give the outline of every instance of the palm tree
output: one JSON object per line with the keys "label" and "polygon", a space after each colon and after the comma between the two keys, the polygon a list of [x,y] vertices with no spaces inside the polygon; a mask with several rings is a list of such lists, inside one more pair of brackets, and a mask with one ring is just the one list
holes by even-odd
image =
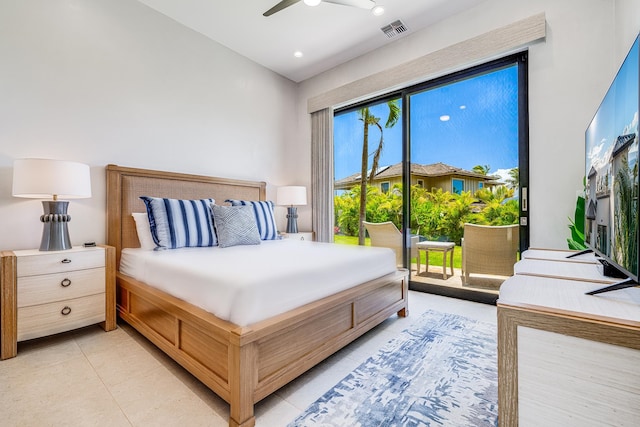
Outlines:
{"label": "palm tree", "polygon": [[[383,149],[383,129],[379,122],[380,119],[372,114],[368,106],[358,110],[359,119],[363,124],[363,142],[360,184],[359,228],[359,245],[364,245],[365,241],[365,230],[363,223],[366,219],[367,183],[371,184],[376,174],[380,157]],[[375,125],[380,130],[380,139],[377,149],[374,151],[371,170],[368,177],[369,141],[369,126]],[[399,119],[401,110],[398,104],[398,99],[386,102],[390,111],[384,128],[389,128],[395,125]]]}
{"label": "palm tree", "polygon": [[483,175],[488,175],[488,174],[490,170],[490,165],[477,165],[472,168],[473,173],[474,172]]}
{"label": "palm tree", "polygon": [[519,168],[515,167],[517,168],[512,168],[509,172],[510,177],[507,181],[507,187],[514,190],[518,188],[519,186]]}

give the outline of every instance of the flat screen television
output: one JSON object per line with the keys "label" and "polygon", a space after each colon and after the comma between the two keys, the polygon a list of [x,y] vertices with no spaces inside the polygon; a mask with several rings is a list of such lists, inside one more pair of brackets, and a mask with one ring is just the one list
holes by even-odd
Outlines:
{"label": "flat screen television", "polygon": [[591,294],[638,285],[639,239],[638,189],[639,191],[638,154],[639,135],[638,130],[638,115],[640,100],[640,66],[640,34],[635,40],[585,133],[586,173],[585,218],[585,244],[599,256],[605,275],[627,278],[609,287],[595,290]]}

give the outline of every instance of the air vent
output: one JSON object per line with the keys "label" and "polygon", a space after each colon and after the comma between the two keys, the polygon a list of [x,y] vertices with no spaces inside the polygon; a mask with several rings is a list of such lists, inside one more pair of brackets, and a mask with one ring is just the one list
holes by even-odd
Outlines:
{"label": "air vent", "polygon": [[389,38],[392,38],[402,34],[408,31],[408,27],[400,20],[397,20],[382,28],[381,27],[382,32]]}

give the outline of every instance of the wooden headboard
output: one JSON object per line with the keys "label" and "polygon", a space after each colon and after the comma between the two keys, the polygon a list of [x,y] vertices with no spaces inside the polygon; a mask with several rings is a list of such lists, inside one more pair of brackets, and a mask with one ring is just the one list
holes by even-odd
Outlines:
{"label": "wooden headboard", "polygon": [[236,180],[206,176],[124,167],[113,165],[106,165],[107,203],[107,244],[116,247],[116,259],[118,267],[122,248],[140,247],[134,221],[131,214],[135,212],[145,212],[146,208],[139,196],[144,196],[189,199],[212,198],[219,204],[224,204],[225,199],[266,200],[266,182]]}

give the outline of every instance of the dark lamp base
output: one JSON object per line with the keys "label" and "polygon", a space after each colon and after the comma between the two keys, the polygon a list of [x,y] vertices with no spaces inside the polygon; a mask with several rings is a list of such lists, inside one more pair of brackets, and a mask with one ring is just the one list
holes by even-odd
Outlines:
{"label": "dark lamp base", "polygon": [[293,234],[298,233],[297,220],[298,217],[297,212],[297,208],[295,207],[288,207],[287,222],[287,228],[286,232],[289,234]]}
{"label": "dark lamp base", "polygon": [[67,224],[71,218],[67,215],[68,201],[42,201],[44,214],[39,218],[43,224],[43,230],[41,243],[39,251],[54,251],[71,249],[72,248],[69,236]]}

